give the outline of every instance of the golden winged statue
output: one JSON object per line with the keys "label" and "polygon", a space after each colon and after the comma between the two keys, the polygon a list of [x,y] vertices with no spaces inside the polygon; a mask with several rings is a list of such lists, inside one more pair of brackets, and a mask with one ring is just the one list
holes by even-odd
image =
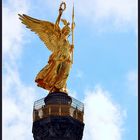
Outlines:
{"label": "golden winged statue", "polygon": [[[26,25],[27,28],[31,29],[31,31],[35,32],[45,44],[46,46],[52,53],[49,58],[48,63],[37,75],[35,79],[35,81],[39,87],[41,87],[47,90],[49,90],[49,92],[53,92],[58,91],[65,92],[67,93],[66,83],[70,70],[71,66],[73,62],[73,51],[74,45],[69,43],[68,39],[68,35],[69,37],[71,30],[73,35],[74,23],[73,21],[71,25],[71,28],[69,27],[70,23],[64,19],[61,19],[61,17],[63,12],[66,8],[66,5],[63,1],[60,5],[59,12],[59,14],[55,23],[54,23],[47,21],[39,20],[26,15],[25,14],[21,15],[19,14],[20,17],[19,18],[22,22],[22,23]],[[60,20],[63,22],[64,26],[61,30],[60,25],[59,27]],[[74,12],[74,8],[73,7],[73,12]],[[73,19],[74,17],[74,13],[73,14]],[[73,41],[73,36],[72,39]]]}

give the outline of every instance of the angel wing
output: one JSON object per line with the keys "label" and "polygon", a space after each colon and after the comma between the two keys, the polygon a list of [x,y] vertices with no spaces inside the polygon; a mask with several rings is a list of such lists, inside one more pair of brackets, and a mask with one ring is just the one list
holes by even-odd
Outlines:
{"label": "angel wing", "polygon": [[58,50],[58,43],[61,31],[60,27],[50,22],[36,19],[31,17],[24,14],[23,15],[17,14],[21,17],[18,18],[22,21],[22,23],[26,25],[27,28],[31,29],[31,31],[35,32],[45,44],[49,50],[53,52]]}

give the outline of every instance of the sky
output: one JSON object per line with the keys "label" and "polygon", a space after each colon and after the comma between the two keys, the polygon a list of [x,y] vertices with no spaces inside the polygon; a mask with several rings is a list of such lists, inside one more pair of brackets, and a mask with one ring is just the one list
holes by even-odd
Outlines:
{"label": "sky", "polygon": [[[138,59],[138,50],[137,5],[137,0],[72,0],[65,0],[67,7],[62,17],[66,19],[71,23],[72,5],[74,1],[75,13],[75,21],[74,42],[75,46],[74,51],[74,62],[67,82],[69,95],[83,102],[84,104],[84,120],[85,126],[83,136],[83,140],[137,140],[138,138],[138,89]],[[45,46],[38,36],[23,26],[18,18],[18,13],[23,14],[23,13],[35,18],[55,22],[56,18],[57,18],[59,6],[61,2],[60,0],[35,0],[37,1],[29,0],[3,0],[2,13],[2,85],[2,97],[3,101],[2,104],[3,130],[2,134],[3,140],[33,140],[32,131],[32,114],[34,101],[44,97],[49,93],[41,88],[37,87],[34,81],[37,74],[47,63],[51,53]]]}

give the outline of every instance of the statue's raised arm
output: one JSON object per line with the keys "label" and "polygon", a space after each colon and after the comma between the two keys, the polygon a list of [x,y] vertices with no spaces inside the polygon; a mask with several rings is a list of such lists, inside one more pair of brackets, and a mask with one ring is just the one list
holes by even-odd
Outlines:
{"label": "statue's raised arm", "polygon": [[[37,85],[47,90],[49,90],[49,92],[59,91],[63,91],[66,92],[66,81],[68,77],[70,70],[72,62],[71,57],[72,52],[72,48],[68,40],[67,40],[71,30],[69,26],[69,22],[61,18],[63,12],[66,8],[66,4],[63,2],[62,2],[59,9],[59,14],[57,18],[55,23],[54,23],[47,21],[39,20],[26,15],[25,14],[21,15],[19,14],[21,20],[23,24],[25,24],[27,28],[31,29],[31,31],[35,32],[45,44],[48,49],[52,52],[51,56],[49,58],[48,64],[38,73],[36,77],[35,82],[37,82]],[[63,22],[64,26],[61,30],[60,25],[59,27],[60,20]]]}

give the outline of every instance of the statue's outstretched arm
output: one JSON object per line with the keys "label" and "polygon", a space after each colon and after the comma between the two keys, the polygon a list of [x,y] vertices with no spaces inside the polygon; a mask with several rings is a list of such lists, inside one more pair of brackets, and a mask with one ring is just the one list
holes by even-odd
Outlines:
{"label": "statue's outstretched arm", "polygon": [[[55,25],[58,25],[59,27],[60,20],[63,12],[66,8],[66,6],[65,2],[63,2],[60,4],[59,13],[59,14],[55,23]],[[64,6],[64,7],[61,6],[65,5]]]}

